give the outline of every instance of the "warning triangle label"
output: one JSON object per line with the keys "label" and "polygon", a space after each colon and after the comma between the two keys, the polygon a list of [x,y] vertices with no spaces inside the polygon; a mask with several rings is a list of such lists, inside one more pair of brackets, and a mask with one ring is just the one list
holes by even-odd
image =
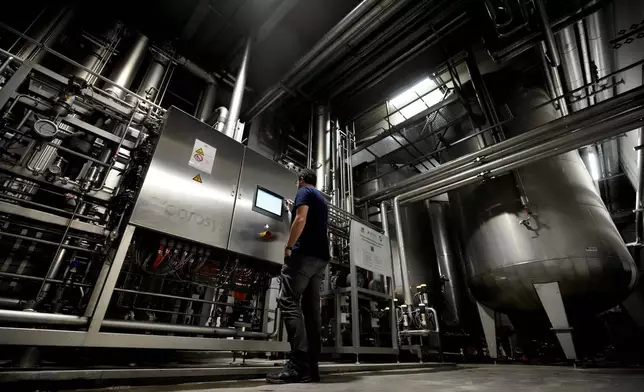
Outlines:
{"label": "warning triangle label", "polygon": [[202,179],[200,175],[201,174],[198,174],[192,178],[192,180],[197,182],[202,183]]}
{"label": "warning triangle label", "polygon": [[204,152],[202,148],[200,148],[196,150],[195,153],[200,155],[204,155]]}

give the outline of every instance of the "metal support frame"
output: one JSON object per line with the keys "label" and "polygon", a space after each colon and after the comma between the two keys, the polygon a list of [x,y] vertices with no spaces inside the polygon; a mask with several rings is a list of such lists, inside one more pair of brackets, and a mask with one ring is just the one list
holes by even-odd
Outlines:
{"label": "metal support frame", "polygon": [[[330,291],[330,283],[331,279],[330,268],[326,268],[324,277],[325,289],[321,294],[321,298],[334,298],[334,311],[336,323],[335,328],[335,346],[322,347],[322,353],[337,354],[356,354],[356,363],[359,363],[359,354],[398,355],[399,351],[397,335],[397,323],[394,303],[394,277],[387,277],[386,294],[358,287],[357,282],[358,266],[349,258],[350,287],[337,288]],[[360,346],[360,330],[358,301],[365,298],[376,300],[386,299],[390,310],[389,314],[391,323],[392,347],[378,347]],[[349,296],[351,304],[351,329],[352,343],[349,347],[342,345],[342,326],[340,314],[342,313],[340,303],[341,297]],[[346,220],[348,230],[350,226],[350,221],[354,219],[373,228],[374,230],[383,231],[359,218],[339,209],[331,207],[331,219],[335,215],[340,215],[342,220]],[[333,230],[334,235],[339,235],[337,230]],[[346,237],[348,241],[349,234],[347,229]]]}
{"label": "metal support frame", "polygon": [[498,357],[496,334],[495,312],[491,309],[477,301],[476,303],[479,315],[483,329],[490,357],[496,360]]}
{"label": "metal support frame", "polygon": [[552,326],[552,328],[568,360],[576,360],[577,356],[572,335],[572,329],[569,324],[562,298],[558,281],[540,284],[533,284],[536,291]]}
{"label": "metal support frame", "polygon": [[[289,352],[289,346],[286,341],[270,340],[231,339],[173,336],[149,335],[144,334],[101,332],[101,327],[105,326],[105,316],[128,250],[137,227],[127,224],[112,261],[104,263],[106,267],[102,269],[85,316],[81,317],[32,312],[6,311],[0,314],[0,320],[22,321],[27,315],[35,323],[53,323],[62,328],[70,328],[66,330],[62,330],[7,327],[0,327],[0,345],[41,346],[88,347],[133,348],[220,351],[271,352]],[[87,330],[76,330],[87,324]],[[96,305],[89,309],[92,303]]]}

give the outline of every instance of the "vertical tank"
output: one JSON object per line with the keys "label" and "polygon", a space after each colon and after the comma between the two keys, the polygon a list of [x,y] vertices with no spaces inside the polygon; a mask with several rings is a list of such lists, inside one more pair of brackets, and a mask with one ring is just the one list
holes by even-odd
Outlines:
{"label": "vertical tank", "polygon": [[[474,186],[463,188],[449,196],[458,205],[467,273],[472,293],[478,301],[496,310],[510,314],[525,311],[543,311],[534,287],[533,283],[559,282],[562,296],[569,316],[605,310],[615,305],[625,298],[636,282],[636,267],[605,206],[595,189],[593,182],[578,153],[573,151],[523,167],[519,170],[532,214],[528,217],[521,204],[515,182],[511,175],[505,175]],[[530,109],[550,99],[541,89],[523,89],[506,100],[510,110],[518,118],[505,128],[506,136],[512,137],[555,119],[557,114],[551,104],[536,110]]]}
{"label": "vertical tank", "polygon": [[[422,201],[401,208],[405,246],[407,251],[410,285],[414,287],[423,284],[431,284],[436,274],[436,255],[432,241],[428,240],[431,231],[428,211]],[[366,195],[387,187],[399,181],[417,174],[408,168],[401,168],[394,172],[355,188],[356,196]],[[395,228],[393,214],[390,210],[388,218],[394,269],[394,280],[397,293],[401,295],[402,282],[398,250],[398,235]],[[357,181],[361,183],[363,179],[376,177],[375,165],[372,165],[358,174]],[[379,227],[381,223],[378,207],[370,207],[368,220]],[[389,165],[378,165],[378,173],[386,173],[392,170]],[[358,216],[363,212],[357,211]]]}

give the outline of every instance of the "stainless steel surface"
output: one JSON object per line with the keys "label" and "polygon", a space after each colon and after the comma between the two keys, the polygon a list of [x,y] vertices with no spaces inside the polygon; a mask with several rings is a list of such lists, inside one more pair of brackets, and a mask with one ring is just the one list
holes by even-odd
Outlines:
{"label": "stainless steel surface", "polygon": [[134,234],[136,227],[128,224],[124,230],[113,258],[106,278],[94,309],[87,309],[86,312],[91,312],[92,316],[88,331],[90,336],[95,336],[99,331],[111,301],[112,295],[118,279]]}
{"label": "stainless steel surface", "polygon": [[533,286],[550,321],[552,328],[556,335],[565,355],[567,360],[577,360],[577,355],[573,341],[572,330],[570,326],[562,298],[560,286],[558,281],[543,283],[534,283]]}
{"label": "stainless steel surface", "polygon": [[[244,376],[255,378],[261,378],[276,367],[273,361],[262,364],[253,364],[247,363],[244,367],[236,364],[216,365],[208,367],[171,367],[145,368],[69,369],[7,370],[0,372],[0,382],[6,383],[24,381],[44,381],[87,380],[146,379],[200,377],[221,377]],[[455,368],[454,363],[363,363],[359,364],[347,363],[320,363],[320,373],[325,374],[375,371],[425,369],[443,368],[447,370]],[[374,352],[379,348],[364,347]]]}
{"label": "stainless steel surface", "polygon": [[[644,149],[640,148],[637,152],[637,182],[635,202],[635,240],[636,244],[643,244],[644,228],[644,215],[642,212],[644,205],[642,199],[644,196]],[[644,129],[640,128],[638,131],[638,145],[644,145]]]}
{"label": "stainless steel surface", "polygon": [[[86,56],[83,62],[84,67],[95,72],[101,73],[116,48],[113,44],[117,44],[119,36],[123,26],[118,22],[107,28],[102,37],[107,45],[101,45],[97,42],[90,42],[88,46],[90,47],[89,52]],[[89,84],[93,84],[96,79],[92,74],[81,68],[74,71],[73,75],[77,78],[84,80]]]}
{"label": "stainless steel surface", "polygon": [[[74,127],[82,129],[95,135],[106,141],[108,141],[117,144],[121,141],[121,138],[112,133],[108,132],[104,130],[79,119],[78,116],[68,115],[60,119],[63,123],[68,124]],[[130,149],[134,147],[134,143],[128,140],[124,140],[122,143],[122,147]]]}
{"label": "stainless steel surface", "polygon": [[[585,23],[588,32],[587,37],[587,41],[592,62],[592,69],[596,74],[598,79],[597,84],[594,88],[599,91],[593,96],[596,103],[613,97],[615,92],[614,81],[612,77],[606,77],[613,72],[614,68],[613,55],[612,51],[614,50],[609,41],[609,28],[605,9],[601,9],[586,18]],[[620,171],[619,161],[620,162],[619,144],[617,139],[604,141],[601,146],[603,151],[605,171],[606,176],[612,176],[617,175]],[[606,183],[610,190],[610,183]]]}
{"label": "stainless steel surface", "polygon": [[151,332],[166,332],[192,334],[213,335],[220,337],[237,337],[263,339],[267,337],[266,333],[239,330],[230,328],[202,327],[190,325],[172,324],[152,322],[131,321],[127,320],[107,319],[103,321],[101,326],[105,328],[131,330],[137,330]]}
{"label": "stainless steel surface", "polygon": [[[542,307],[531,284],[546,281],[559,281],[565,301],[578,309],[590,308],[601,311],[620,301],[630,290],[635,269],[634,263],[597,192],[577,152],[573,151],[553,158],[519,168],[534,213],[528,227],[518,223],[522,213],[511,177],[503,176],[458,191],[467,269],[473,294],[482,303],[494,309],[505,312],[521,310],[538,310]],[[555,119],[556,115],[552,106],[544,106],[513,123],[507,129],[512,136]],[[522,96],[512,100],[515,111],[524,111],[535,104],[549,100],[546,95],[536,90],[526,90]]]}
{"label": "stainless steel surface", "polygon": [[206,122],[219,132],[224,133],[226,120],[228,116],[228,109],[222,106],[216,109],[209,117]]}
{"label": "stainless steel surface", "polygon": [[[131,218],[132,224],[225,249],[228,241],[240,170],[244,152],[243,146],[187,114],[175,108],[171,108],[167,113],[166,121],[161,131],[161,135]],[[217,149],[211,175],[188,165],[190,158],[195,154],[194,145],[196,138]],[[198,174],[202,182],[193,180]]]}
{"label": "stainless steel surface", "polygon": [[[588,43],[590,52],[590,56],[596,68],[597,77],[601,79],[613,72],[613,64],[612,53],[613,49],[610,43],[610,33],[605,10],[600,10],[586,17]],[[603,90],[595,95],[596,101],[600,102],[614,96],[614,88],[610,87]],[[613,84],[612,77],[598,81],[597,89],[602,88]]]}
{"label": "stainless steel surface", "polygon": [[216,83],[207,83],[204,88],[195,111],[195,117],[204,122],[206,122],[213,112],[216,101],[216,96],[218,87]]}
{"label": "stainless steel surface", "polygon": [[[246,81],[248,65],[252,43],[252,37],[249,35],[246,40],[244,47],[239,71],[238,72],[229,107],[229,111],[226,123],[225,132],[228,136],[233,137],[236,135],[237,122],[238,122],[241,109]],[[241,135],[237,135],[236,140],[241,143]]]}
{"label": "stainless steel surface", "polygon": [[535,0],[536,7],[539,14],[544,32],[548,55],[550,63],[553,67],[558,67],[560,63],[559,55],[557,49],[552,29],[551,24],[549,20],[546,8],[543,0]]}
{"label": "stainless steel surface", "polygon": [[33,311],[21,311],[0,309],[0,322],[11,323],[21,323],[36,324],[55,325],[78,326],[88,325],[89,320],[85,317],[61,314],[45,313],[41,313]]}
{"label": "stainless steel surface", "polygon": [[118,87],[129,89],[144,58],[148,51],[149,39],[141,33],[137,33],[136,39],[132,47],[121,56],[123,56],[120,61],[112,72],[109,77],[114,83],[116,85],[110,85],[104,89],[109,93],[122,99],[126,96],[126,91]]}
{"label": "stainless steel surface", "polygon": [[[399,300],[404,293],[405,286],[414,288],[421,284],[429,284],[435,280],[436,274],[436,256],[432,249],[432,245],[428,245],[428,238],[430,230],[428,211],[421,202],[400,207],[402,231],[397,228],[393,219],[390,219],[394,213],[390,207],[386,220],[389,224],[384,229],[390,234],[386,234],[390,239],[393,262],[394,283]],[[369,194],[389,186],[414,175],[414,170],[403,168],[399,170],[375,180],[369,182],[356,189],[357,195]],[[403,285],[403,276],[400,264],[399,248],[402,236],[405,240],[406,268],[409,272],[408,284]],[[377,207],[371,207],[367,210],[370,216],[369,222],[377,226],[382,224],[382,203],[379,215]],[[360,173],[368,178],[372,178],[372,172]],[[380,171],[388,169],[385,164],[375,169]]]}
{"label": "stainless steel surface", "polygon": [[[0,211],[9,214],[35,220],[41,222],[62,226],[66,226],[69,222],[69,218],[41,211],[20,206],[2,201],[0,201]],[[108,234],[103,226],[82,222],[78,220],[72,220],[70,227],[72,229],[98,235],[106,235]]]}
{"label": "stainless steel surface", "polygon": [[132,348],[182,350],[215,351],[279,352],[289,352],[289,346],[287,342],[277,341],[266,341],[231,339],[222,339],[191,337],[165,336],[137,334],[73,331],[47,330],[28,328],[18,328],[0,327],[0,345],[79,347]]}
{"label": "stainless steel surface", "polygon": [[155,101],[158,95],[166,70],[169,65],[169,61],[160,55],[152,55],[152,58],[145,75],[136,92],[140,95],[152,101]]}
{"label": "stainless steel surface", "polygon": [[[297,175],[279,164],[246,147],[242,166],[228,245],[228,249],[235,252],[262,260],[283,264],[284,248],[288,239],[290,225],[289,214],[285,203],[282,204],[282,213],[280,218],[268,216],[253,210],[256,192],[259,186],[286,199],[294,199],[296,192]],[[262,238],[260,234],[266,231],[270,231],[270,236]]]}
{"label": "stainless steel surface", "polygon": [[[563,29],[557,36],[562,62],[562,66],[564,77],[564,81],[568,91],[576,90],[584,85],[584,79],[581,60],[577,43],[574,26],[570,26]],[[568,98],[571,102],[570,105],[573,111],[578,111],[588,106],[588,99],[583,97],[583,91],[578,91]]]}
{"label": "stainless steel surface", "polygon": [[[404,235],[399,236],[398,247],[399,259],[401,271],[401,282],[404,298],[404,304],[409,305],[413,304],[410,283],[410,275],[407,263],[407,258],[405,248],[405,242]],[[394,200],[394,218],[396,230],[397,233],[403,233],[401,209],[398,198],[401,196],[397,196]]]}
{"label": "stainless steel surface", "polygon": [[330,143],[329,124],[330,120],[328,107],[320,105],[316,107],[316,113],[313,133],[314,137],[313,141],[315,154],[315,159],[312,164],[315,169],[317,178],[316,188],[325,192],[327,192],[329,182],[330,166]]}
{"label": "stainless steel surface", "polygon": [[443,286],[442,290],[445,301],[445,311],[442,312],[442,320],[449,325],[458,325],[461,320],[463,300],[462,296],[467,293],[463,287],[464,277],[459,269],[459,261],[451,246],[448,229],[447,210],[447,206],[443,203],[433,203],[427,200],[424,203],[429,212],[431,232],[437,259],[438,273]]}
{"label": "stainless steel surface", "polygon": [[[588,41],[586,33],[586,29],[583,19],[575,23],[576,30],[579,37],[579,43],[581,51],[582,66],[582,70],[584,75],[584,85],[590,85],[593,81],[592,75],[593,71],[590,58]],[[593,94],[592,87],[588,87],[585,92],[585,95],[587,95],[589,104],[592,105],[595,103],[595,97]]]}

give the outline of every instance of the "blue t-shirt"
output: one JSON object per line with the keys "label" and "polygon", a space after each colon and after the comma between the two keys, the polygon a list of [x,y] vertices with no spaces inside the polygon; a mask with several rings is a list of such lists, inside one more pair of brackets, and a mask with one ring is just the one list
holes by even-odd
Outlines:
{"label": "blue t-shirt", "polygon": [[309,206],[306,222],[303,231],[298,240],[293,247],[293,253],[303,255],[316,257],[325,260],[330,259],[328,237],[327,233],[328,217],[328,207],[327,202],[323,194],[314,187],[303,187],[298,189],[293,208],[292,215],[292,222],[295,217],[298,207],[305,205]]}

